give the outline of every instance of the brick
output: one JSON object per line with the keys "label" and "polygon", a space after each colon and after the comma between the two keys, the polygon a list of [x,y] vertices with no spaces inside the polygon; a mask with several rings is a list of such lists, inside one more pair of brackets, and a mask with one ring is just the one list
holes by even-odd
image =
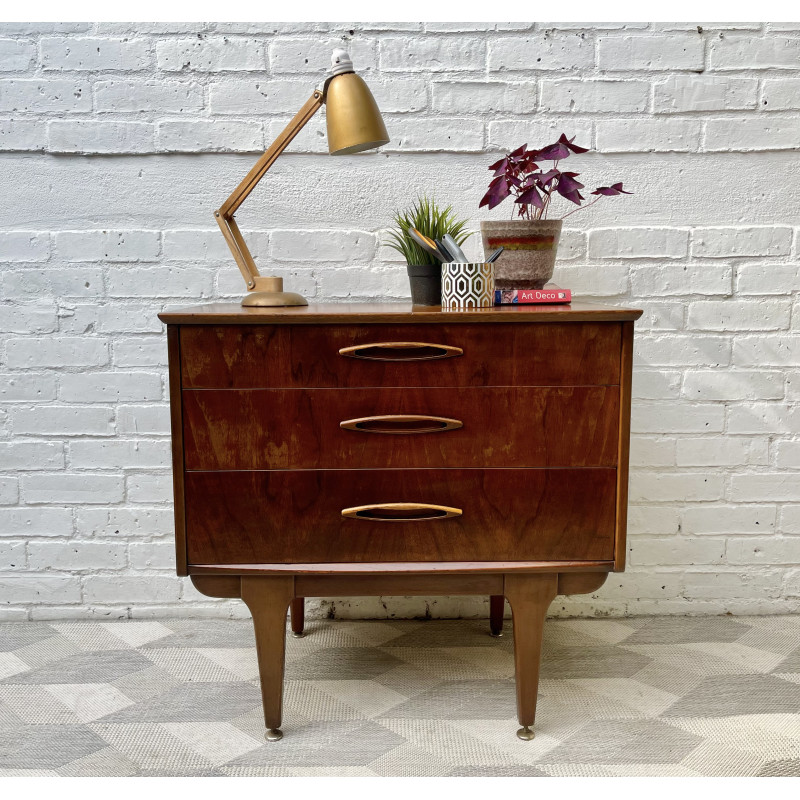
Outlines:
{"label": "brick", "polygon": [[128,440],[115,439],[103,441],[74,441],[70,443],[70,465],[75,468],[118,469],[135,469],[167,467],[171,464],[169,442],[164,441]]}
{"label": "brick", "polygon": [[169,407],[165,405],[127,405],[118,407],[117,414],[117,433],[142,435],[155,434],[170,434],[170,424]]}
{"label": "brick", "polygon": [[468,109],[473,113],[506,113],[523,114],[532,113],[536,106],[536,86],[531,83],[485,82],[471,81],[473,82],[433,82],[432,87],[432,111],[448,114],[459,114]]}
{"label": "brick", "polygon": [[93,23],[85,22],[3,22],[3,31],[8,35],[40,35],[58,33],[78,33],[90,31]]}
{"label": "brick", "polygon": [[786,78],[781,79],[763,80],[761,106],[765,111],[800,110],[800,78]]}
{"label": "brick", "polygon": [[157,316],[156,309],[151,305],[142,306],[129,302],[128,303],[99,307],[97,311],[96,324],[97,330],[103,333],[152,333],[161,332],[163,327]]}
{"label": "brick", "polygon": [[25,542],[4,541],[0,540],[0,572],[27,569],[26,546]]}
{"label": "brick", "polygon": [[717,227],[697,228],[693,231],[692,244],[692,255],[701,258],[725,258],[733,256],[781,256],[790,254],[792,238],[792,229],[784,226],[765,226],[761,227]]}
{"label": "brick", "polygon": [[126,479],[127,497],[130,502],[144,504],[166,502],[172,502],[173,496],[172,475],[167,472],[160,473],[128,475]]}
{"label": "brick", "polygon": [[800,473],[770,473],[738,474],[731,476],[730,499],[734,502],[759,502],[782,501],[795,502],[800,501]]}
{"label": "brick", "polygon": [[769,537],[728,538],[726,554],[728,563],[746,565],[767,565],[800,564],[800,537],[789,537],[785,538]]}
{"label": "brick", "polygon": [[687,371],[683,382],[682,395],[689,399],[702,401],[780,400],[784,395],[784,374],[778,371],[739,371],[698,370]]}
{"label": "brick", "polygon": [[123,479],[115,475],[80,473],[41,473],[24,475],[22,481],[23,497],[26,503],[73,504],[81,503],[92,504],[112,503],[122,501],[123,497]]}
{"label": "brick", "polygon": [[103,261],[118,262],[153,261],[158,259],[160,252],[160,232],[155,230],[88,230],[84,231],[63,231],[56,234],[55,241],[56,250],[59,256],[68,261]]}
{"label": "brick", "polygon": [[55,399],[56,393],[56,383],[55,376],[51,374],[26,372],[19,374],[8,373],[4,374],[0,373],[0,402],[17,402],[46,401]]}
{"label": "brick", "polygon": [[572,140],[573,136],[576,144],[588,147],[592,144],[593,127],[591,122],[584,120],[568,120],[544,121],[536,119],[528,120],[511,120],[491,121],[488,126],[488,149],[509,152],[518,147],[522,141],[533,147],[542,147],[558,140],[562,132]]}
{"label": "brick", "polygon": [[669,433],[722,432],[724,423],[724,406],[709,403],[705,404],[681,402],[682,403],[668,402],[663,403],[641,401],[632,409],[631,430],[636,433],[655,433],[664,434]]}
{"label": "brick", "polygon": [[153,57],[149,41],[143,38],[85,38],[70,36],[68,37],[46,37],[41,40],[40,45],[42,66],[45,71],[79,70],[88,71],[134,71],[146,69],[153,66]]}
{"label": "brick", "polygon": [[591,297],[599,297],[618,296],[628,293],[629,287],[628,268],[624,265],[607,264],[603,265],[602,269],[588,270],[584,266],[568,265],[561,264],[556,270],[553,280],[557,284],[570,287],[576,296]]}
{"label": "brick", "polygon": [[794,264],[758,264],[738,265],[736,269],[736,291],[740,294],[761,295],[778,294],[783,295],[787,293],[787,288],[800,284],[800,265]]}
{"label": "brick", "polygon": [[664,600],[678,596],[681,588],[681,578],[679,574],[664,572],[655,572],[651,569],[644,573],[636,573],[630,570],[623,575],[610,575],[602,590],[604,596],[629,598],[639,600],[643,598],[655,598]]}
{"label": "brick", "polygon": [[124,544],[119,543],[74,541],[70,542],[53,542],[43,541],[30,543],[28,551],[30,568],[37,570],[56,570],[66,572],[84,572],[92,570],[115,570],[124,567],[126,562],[126,550]]}
{"label": "brick", "polygon": [[14,505],[18,503],[19,499],[19,483],[17,477],[4,477],[0,476],[0,505]]}
{"label": "brick", "polygon": [[140,604],[175,602],[178,600],[180,584],[176,577],[164,577],[148,576],[147,581],[138,576],[89,576],[84,579],[83,592],[85,601],[91,603]]}
{"label": "brick", "polygon": [[183,113],[202,110],[204,106],[203,89],[199,83],[189,81],[167,80],[134,80],[114,79],[95,82],[94,87],[95,107],[98,112],[158,112]]}
{"label": "brick", "polygon": [[472,71],[483,72],[486,61],[486,44],[483,38],[475,36],[464,36],[452,39],[432,36],[416,36],[412,38],[383,37],[379,43],[379,62],[381,71],[424,71],[424,73],[450,71]]}
{"label": "brick", "polygon": [[58,469],[64,466],[63,444],[59,443],[43,442],[16,441],[14,442],[0,442],[0,463],[3,469],[7,471],[53,469]]}
{"label": "brick", "polygon": [[103,372],[100,373],[66,374],[61,377],[59,395],[61,400],[67,402],[114,402],[160,400],[162,395],[161,374],[138,372]]}
{"label": "brick", "polygon": [[162,122],[158,124],[158,140],[159,150],[166,152],[239,152],[254,153],[264,150],[264,132],[260,122],[252,121],[186,120]]}
{"label": "brick", "polygon": [[[482,31],[504,31],[515,30],[522,31],[530,29],[534,23],[518,22],[425,22],[425,28],[426,32],[459,32]],[[368,23],[370,26],[374,23]]]}
{"label": "brick", "polygon": [[728,415],[727,430],[728,434],[773,434],[777,431],[784,433],[800,433],[800,407],[781,403],[758,403],[752,402],[745,405],[729,406],[727,410]]}
{"label": "brick", "polygon": [[[429,80],[404,76],[400,74],[393,74],[388,78],[380,80],[370,75],[369,82],[369,87],[382,113],[411,113],[426,110],[428,105],[429,86],[433,86]],[[457,112],[462,113],[463,108],[459,108]]]}
{"label": "brick", "polygon": [[632,467],[659,467],[675,465],[675,451],[676,443],[675,439],[635,435],[630,438],[630,462]]}
{"label": "brick", "polygon": [[775,465],[782,468],[791,469],[796,469],[800,468],[800,441],[779,441],[774,445],[775,457]]}
{"label": "brick", "polygon": [[631,566],[665,566],[674,565],[689,566],[725,563],[725,541],[705,538],[695,539],[687,537],[655,538],[634,537],[631,542],[630,561]]}
{"label": "brick", "polygon": [[689,329],[726,331],[769,330],[787,329],[790,323],[791,301],[776,300],[740,301],[729,299],[718,301],[696,301],[689,304],[687,325]]}
{"label": "brick", "polygon": [[599,38],[597,45],[599,69],[608,71],[649,70],[702,70],[704,65],[704,41],[696,32],[687,34],[657,35],[603,36]]}
{"label": "brick", "polygon": [[25,71],[29,69],[33,61],[36,57],[36,46],[32,41],[4,38],[0,38],[0,72]]}
{"label": "brick", "polygon": [[653,111],[657,114],[755,109],[757,103],[758,80],[750,78],[736,78],[689,75],[675,75],[655,84],[653,90]]}
{"label": "brick", "polygon": [[183,71],[216,72],[249,70],[262,72],[266,66],[264,43],[251,39],[219,37],[189,39],[168,39],[157,42],[156,49],[158,68],[166,72]]}
{"label": "brick", "polygon": [[152,297],[156,298],[169,297],[187,297],[195,299],[204,299],[211,296],[213,289],[213,273],[206,269],[158,266],[159,267],[128,267],[108,272],[108,297]]}
{"label": "brick", "polygon": [[484,145],[484,132],[482,123],[462,118],[438,118],[393,117],[385,119],[387,126],[391,128],[391,141],[383,148],[383,152],[432,152],[445,151],[482,152]]}
{"label": "brick", "polygon": [[600,80],[543,80],[541,84],[540,107],[542,111],[553,112],[568,112],[601,113],[605,112],[624,113],[638,112],[646,110],[648,104],[649,86],[648,82],[633,80],[616,81]]}
{"label": "brick", "polygon": [[[318,291],[317,279],[313,270],[309,269],[287,268],[277,268],[270,263],[269,273],[274,276],[283,278],[285,290],[298,292],[309,300],[316,298]],[[238,270],[227,267],[218,271],[216,293],[221,296],[234,296],[240,299],[245,291],[245,284]]]}
{"label": "brick", "polygon": [[10,305],[0,305],[0,329],[5,333],[50,333],[56,330],[58,325],[56,306],[48,302],[39,302]]}
{"label": "brick", "polygon": [[601,152],[696,152],[700,150],[701,134],[701,122],[692,120],[654,119],[623,119],[619,120],[604,120],[596,122],[597,140],[596,149]]}
{"label": "brick", "polygon": [[775,528],[776,510],[775,505],[704,505],[685,508],[681,514],[682,529],[688,534],[709,535],[757,533],[769,533]]}
{"label": "brick", "polygon": [[740,151],[777,150],[793,150],[800,146],[800,129],[795,120],[786,120],[770,117],[765,120],[760,118],[744,119],[711,119],[706,122],[703,149],[707,151]]}
{"label": "brick", "polygon": [[800,366],[800,336],[793,336],[783,335],[777,336],[763,335],[758,337],[737,336],[733,343],[733,365],[739,367],[750,367],[761,368],[767,366]]}
{"label": "brick", "polygon": [[50,256],[50,238],[48,233],[21,231],[0,232],[0,261],[7,262],[38,262],[47,261]]}
{"label": "brick", "polygon": [[489,42],[488,65],[489,72],[518,71],[573,71],[581,69],[591,70],[594,65],[594,50],[593,41],[577,33],[554,34],[550,33],[537,33],[526,36],[502,37],[492,37]]}
{"label": "brick", "polygon": [[174,531],[174,516],[171,508],[142,508],[132,507],[92,508],[76,508],[76,532],[81,537],[97,537],[106,538],[138,536],[145,537],[172,535]]}
{"label": "brick", "polygon": [[46,149],[47,143],[47,129],[44,122],[35,120],[0,119],[0,152],[23,151],[42,151]]}
{"label": "brick", "polygon": [[24,407],[11,410],[11,427],[14,435],[103,436],[113,434],[113,412],[111,408],[100,406],[70,406],[49,404],[45,413],[41,406]]}
{"label": "brick", "polygon": [[[173,230],[164,232],[164,241],[163,246],[164,258],[173,261],[195,261],[202,260],[223,261],[231,258],[231,253],[219,229],[219,228],[204,230]],[[249,247],[254,256],[258,255],[256,244],[258,238],[248,231],[247,238]]]}
{"label": "brick", "polygon": [[712,40],[709,51],[709,64],[711,70],[748,70],[769,68],[776,69],[796,69],[800,59],[800,39],[783,36],[755,37],[750,35],[731,35]]}
{"label": "brick", "polygon": [[[3,289],[5,296],[23,298],[50,296],[61,298],[84,298],[101,296],[104,292],[104,284],[102,268],[68,267],[70,268],[22,269],[7,272],[3,277]],[[61,303],[59,310],[59,317],[69,316],[71,311]]]}
{"label": "brick", "polygon": [[800,534],[800,505],[784,505],[780,511],[780,521],[778,527],[779,532],[786,534]]}
{"label": "brick", "polygon": [[640,470],[631,474],[629,493],[632,502],[661,502],[710,501],[722,499],[724,491],[724,479],[723,475],[703,473],[645,472]]}
{"label": "brick", "polygon": [[34,604],[41,604],[45,603],[62,604],[79,603],[81,599],[80,585],[77,577],[43,575],[39,574],[30,575],[0,576],[0,604],[10,605],[15,603]]}
{"label": "brick", "polygon": [[607,259],[632,258],[662,258],[679,259],[687,256],[689,233],[688,229],[660,228],[608,228],[591,230],[588,235],[588,254],[590,258]]}
{"label": "brick", "polygon": [[18,80],[0,80],[0,112],[53,113],[87,112],[91,110],[92,101],[89,82],[78,79],[20,79]]}
{"label": "brick", "polygon": [[752,438],[725,436],[711,436],[713,437],[681,438],[677,440],[677,465],[681,467],[722,466],[741,467],[745,465],[765,465],[769,463],[767,442]]}
{"label": "brick", "polygon": [[685,305],[681,303],[657,303],[648,301],[636,303],[643,311],[643,315],[637,323],[637,328],[642,330],[647,329],[672,330],[677,331],[684,327],[684,315]]}
{"label": "brick", "polygon": [[366,271],[362,268],[339,267],[333,270],[323,270],[320,275],[320,291],[326,298],[337,299],[357,298],[361,299],[410,298],[410,293],[407,274],[395,269]]}
{"label": "brick", "polygon": [[[269,47],[269,67],[273,74],[291,73],[289,74],[310,73],[319,76],[330,68],[333,49],[344,48],[350,55],[357,73],[364,77],[374,70],[377,63],[376,50],[376,40],[371,38],[360,38],[344,41],[340,38],[323,39],[317,36],[297,38],[291,37],[282,37],[272,41]],[[406,50],[415,46],[419,40],[412,38],[403,40]],[[307,89],[306,96],[312,93]]]}
{"label": "brick", "polygon": [[66,120],[49,122],[48,129],[49,151],[59,153],[152,153],[155,149],[155,126],[149,123],[139,122],[107,122],[91,120]]}
{"label": "brick", "polygon": [[270,259],[280,262],[285,260],[292,261],[352,262],[361,263],[371,260],[374,256],[377,243],[374,234],[361,231],[314,230],[306,231],[274,230],[271,235],[270,252]]}
{"label": "brick", "polygon": [[212,114],[260,115],[282,113],[295,113],[308,98],[314,88],[307,81],[297,80],[273,80],[264,75],[256,76],[249,76],[221,79],[211,84],[209,88],[209,106]]}
{"label": "brick", "polygon": [[728,337],[705,335],[699,338],[696,334],[692,336],[673,335],[669,337],[659,336],[641,335],[635,338],[634,343],[635,363],[650,367],[662,365],[667,366],[725,366],[730,362],[732,345]]}
{"label": "brick", "polygon": [[684,595],[689,598],[738,598],[759,599],[777,596],[780,590],[780,576],[776,573],[761,573],[750,570],[737,572],[689,572],[684,575]]}
{"label": "brick", "polygon": [[175,545],[171,542],[150,542],[146,543],[132,543],[129,548],[129,556],[131,569],[148,570],[169,570],[174,571],[176,562]]}
{"label": "brick", "polygon": [[628,511],[628,532],[633,535],[642,534],[655,535],[677,535],[681,529],[678,511],[674,506],[653,506],[631,505]]}
{"label": "brick", "polygon": [[0,509],[0,531],[6,536],[18,536],[27,538],[31,537],[70,536],[73,530],[72,515],[70,508],[11,508],[9,509]]}
{"label": "brick", "polygon": [[166,366],[168,362],[166,341],[162,337],[136,338],[125,338],[119,337],[112,344],[113,353],[112,358],[113,364],[118,367],[147,367]]}
{"label": "brick", "polygon": [[108,345],[104,339],[85,337],[53,337],[44,339],[32,338],[7,339],[6,350],[7,356],[6,361],[9,366],[18,368],[37,367],[55,367],[60,368],[72,366],[79,367],[101,366],[108,363]]}
{"label": "brick", "polygon": [[800,569],[796,569],[794,570],[787,570],[784,586],[784,595],[792,598],[800,597]]}
{"label": "brick", "polygon": [[633,372],[632,389],[633,398],[643,399],[665,400],[669,398],[677,398],[680,392],[680,372],[668,372],[661,370],[650,370],[638,369]]}

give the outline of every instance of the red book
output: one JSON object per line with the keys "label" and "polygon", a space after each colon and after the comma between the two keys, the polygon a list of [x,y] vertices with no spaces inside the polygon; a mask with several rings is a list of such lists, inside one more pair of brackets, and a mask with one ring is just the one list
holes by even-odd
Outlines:
{"label": "red book", "polygon": [[495,289],[495,305],[506,304],[569,304],[572,298],[571,290],[561,288],[553,284],[547,284],[543,289]]}

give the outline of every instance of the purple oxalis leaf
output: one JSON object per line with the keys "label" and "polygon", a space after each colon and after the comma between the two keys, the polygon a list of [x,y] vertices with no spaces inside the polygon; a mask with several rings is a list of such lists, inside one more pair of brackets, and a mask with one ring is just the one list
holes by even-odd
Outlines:
{"label": "purple oxalis leaf", "polygon": [[618,182],[609,187],[599,187],[590,194],[595,195],[613,196],[621,194],[632,194],[632,193],[624,190],[622,182]]}
{"label": "purple oxalis leaf", "polygon": [[533,205],[538,208],[544,208],[544,203],[535,184],[533,184],[523,191],[515,201],[516,204],[526,205],[528,204]]}

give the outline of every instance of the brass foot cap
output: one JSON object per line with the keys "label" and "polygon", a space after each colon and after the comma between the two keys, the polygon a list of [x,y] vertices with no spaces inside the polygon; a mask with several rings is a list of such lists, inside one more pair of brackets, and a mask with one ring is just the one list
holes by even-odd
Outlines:
{"label": "brass foot cap", "polygon": [[265,736],[266,741],[280,741],[283,737],[283,732],[279,729],[267,729]]}
{"label": "brass foot cap", "polygon": [[490,636],[494,638],[499,638],[503,637],[503,632],[501,631],[499,632],[490,632]]}
{"label": "brass foot cap", "polygon": [[517,737],[522,740],[529,741],[535,739],[535,734],[533,730],[528,726],[524,726],[517,731]]}
{"label": "brass foot cap", "polygon": [[306,633],[302,632],[294,632],[293,630],[292,635],[295,638],[304,638]]}

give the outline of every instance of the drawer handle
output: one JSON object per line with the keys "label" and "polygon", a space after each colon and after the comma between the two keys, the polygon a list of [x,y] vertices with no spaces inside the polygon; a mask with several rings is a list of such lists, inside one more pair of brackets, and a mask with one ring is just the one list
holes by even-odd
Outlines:
{"label": "drawer handle", "polygon": [[464,425],[460,420],[426,415],[384,415],[366,417],[342,421],[339,427],[350,430],[386,434],[416,434],[446,431],[460,428]]}
{"label": "drawer handle", "polygon": [[409,361],[423,361],[450,358],[463,355],[463,350],[457,347],[446,345],[415,342],[379,342],[341,348],[338,353],[343,356],[367,360],[400,362]]}
{"label": "drawer handle", "polygon": [[349,508],[341,510],[342,518],[361,519],[376,521],[421,521],[450,518],[463,515],[461,509],[444,506],[421,503],[381,503]]}

